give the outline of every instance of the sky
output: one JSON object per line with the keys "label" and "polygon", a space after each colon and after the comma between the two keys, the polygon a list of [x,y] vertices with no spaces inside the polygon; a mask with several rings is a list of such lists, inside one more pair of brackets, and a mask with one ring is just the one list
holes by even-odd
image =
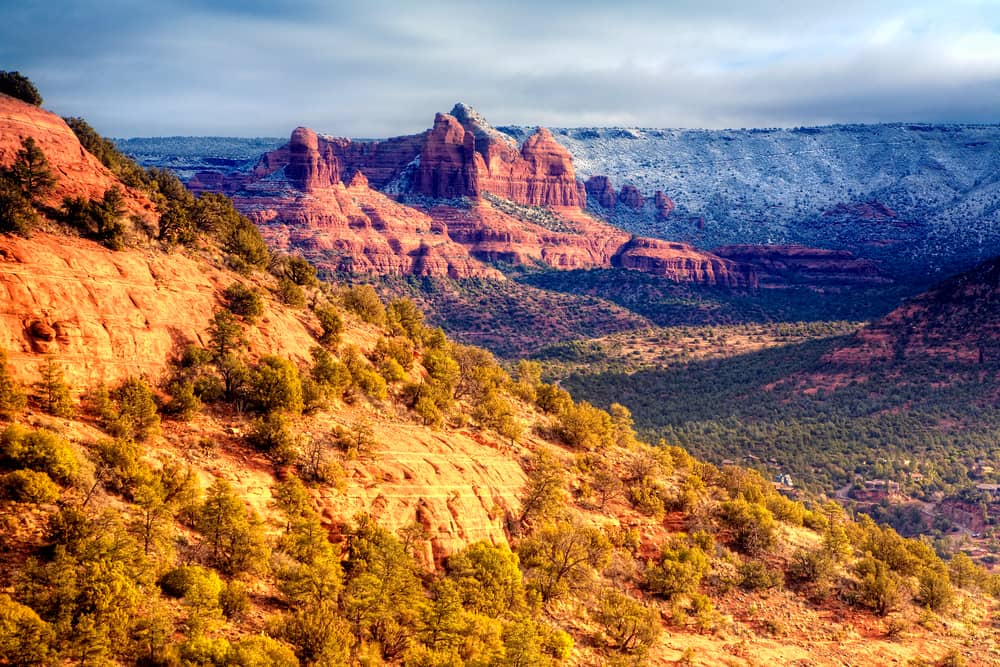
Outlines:
{"label": "sky", "polygon": [[224,0],[213,2],[190,0],[0,0],[0,69],[21,71],[34,81],[52,112],[84,117],[104,135],[116,137],[179,135],[286,136],[297,125],[347,137],[380,137],[417,132],[431,125],[435,111],[449,111],[456,101],[469,103],[496,125],[684,127],[723,128],[816,125],[847,122],[1000,122],[1000,0],[839,0],[835,1],[775,0],[732,2],[717,0],[512,0],[491,2],[439,0]]}

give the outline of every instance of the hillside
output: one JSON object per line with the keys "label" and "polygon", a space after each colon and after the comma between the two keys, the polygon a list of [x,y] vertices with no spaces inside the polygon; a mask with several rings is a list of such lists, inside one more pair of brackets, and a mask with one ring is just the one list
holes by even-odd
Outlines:
{"label": "hillside", "polygon": [[[405,299],[382,304],[370,288],[321,283],[302,259],[259,251],[259,236],[218,197],[193,198],[153,173],[142,184],[155,204],[156,227],[135,227],[117,250],[102,245],[42,203],[30,238],[3,235],[6,286],[18,301],[0,321],[0,339],[18,359],[0,363],[0,460],[3,498],[0,502],[0,663],[21,664],[295,665],[300,664],[752,664],[762,659],[827,665],[922,659],[988,664],[996,659],[996,580],[960,557],[944,564],[927,546],[820,504],[803,505],[780,495],[768,481],[740,468],[707,466],[675,447],[654,448],[636,441],[627,410],[600,411],[539,380],[537,367],[527,362],[508,375],[485,351],[451,343]],[[85,148],[45,153],[53,172]],[[212,222],[192,232],[190,219]]]}
{"label": "hillside", "polygon": [[[745,324],[735,327],[669,328],[637,334],[623,333],[586,344],[557,344],[536,353],[547,365],[549,375],[580,396],[601,406],[617,400],[632,409],[641,431],[651,438],[664,437],[716,462],[735,461],[756,467],[777,479],[789,475],[797,486],[860,501],[859,506],[907,533],[929,535],[955,545],[970,535],[979,538],[988,558],[995,559],[1000,508],[996,492],[1000,416],[996,409],[998,373],[998,262],[994,258],[911,299],[884,317],[854,331],[823,325],[771,325],[772,337]],[[889,481],[898,492],[891,494],[865,492]]]}
{"label": "hillside", "polygon": [[1000,356],[1000,259],[993,258],[964,273],[946,280],[928,291],[910,299],[903,305],[859,332],[854,340],[831,353],[827,358],[832,365],[854,367],[860,370],[874,366],[936,365],[953,366],[981,373],[995,367]]}

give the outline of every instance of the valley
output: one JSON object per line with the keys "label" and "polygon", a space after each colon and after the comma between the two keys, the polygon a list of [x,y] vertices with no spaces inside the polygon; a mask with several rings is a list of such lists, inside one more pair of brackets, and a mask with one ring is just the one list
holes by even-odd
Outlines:
{"label": "valley", "polygon": [[[883,317],[939,279],[1000,251],[1000,239],[993,238],[995,126],[885,125],[726,131],[494,128],[472,108],[459,103],[424,133],[384,140],[350,141],[297,129],[289,142],[253,161],[244,142],[218,139],[125,140],[119,144],[149,166],[177,163],[193,189],[220,189],[257,222],[271,245],[302,253],[333,277],[375,280],[384,296],[411,298],[452,337],[488,348],[510,360],[537,358],[550,378],[600,406],[621,401],[631,410],[644,437],[680,443],[717,464],[733,460],[760,467],[771,477],[788,475],[811,493],[833,497],[835,488],[885,478],[888,465],[918,500],[962,504],[995,479],[971,473],[995,456],[993,422],[976,396],[990,370],[876,367],[889,344],[864,325]],[[951,510],[905,526],[907,532],[943,536],[969,525]],[[392,224],[403,218],[424,221],[408,242]],[[332,201],[352,220],[346,227],[329,219]],[[884,509],[873,511],[902,528],[905,522]],[[995,511],[987,510],[977,522],[996,523]],[[847,371],[844,360],[868,354]],[[927,471],[909,469],[919,459]],[[939,376],[930,388],[921,382]]]}

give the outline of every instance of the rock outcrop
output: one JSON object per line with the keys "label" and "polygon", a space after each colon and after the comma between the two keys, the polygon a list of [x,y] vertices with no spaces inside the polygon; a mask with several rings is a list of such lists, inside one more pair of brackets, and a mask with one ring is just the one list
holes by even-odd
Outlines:
{"label": "rock outcrop", "polygon": [[875,222],[889,222],[896,221],[899,217],[895,211],[886,205],[875,200],[859,203],[840,203],[822,213],[823,217],[852,218]]}
{"label": "rock outcrop", "polygon": [[656,212],[657,220],[661,221],[666,220],[675,209],[675,202],[662,191],[658,190],[654,192],[653,202]]}
{"label": "rock outcrop", "polygon": [[640,210],[643,205],[643,198],[640,192],[634,185],[626,184],[622,186],[618,196],[618,201],[627,207],[636,210]]}
{"label": "rock outcrop", "polygon": [[[134,251],[114,252],[86,240],[37,232],[29,239],[13,236],[0,236],[0,347],[8,351],[12,369],[26,381],[36,382],[44,353],[52,353],[65,365],[69,382],[82,389],[103,381],[112,383],[130,375],[144,375],[158,381],[170,357],[186,342],[208,343],[208,322],[222,302],[221,292],[239,277],[179,253],[166,254]],[[302,362],[309,360],[309,348],[315,343],[301,314],[268,307],[259,325],[247,331],[251,344],[265,350],[278,349]]]}
{"label": "rock outcrop", "polygon": [[764,286],[773,285],[802,284],[819,285],[884,284],[892,282],[880,272],[876,264],[869,260],[856,258],[850,251],[824,249],[787,245],[756,246],[748,245],[732,245],[714,249],[712,253],[730,260],[755,267]]}
{"label": "rock outcrop", "polygon": [[602,175],[596,175],[589,178],[585,184],[586,191],[589,199],[598,205],[606,209],[613,208],[617,199],[617,195],[609,177]]}
{"label": "rock outcrop", "polygon": [[234,196],[234,204],[257,224],[270,246],[289,252],[299,251],[319,267],[328,271],[461,278],[477,277],[502,279],[502,274],[472,258],[466,248],[452,240],[443,228],[424,212],[398,203],[369,187],[360,171],[347,187],[341,183],[307,193],[278,185],[273,191],[265,188],[279,184],[278,179],[269,179],[253,185]]}
{"label": "rock outcrop", "polygon": [[863,373],[873,365],[945,362],[974,368],[995,369],[1000,362],[1000,257],[981,264],[971,271],[949,279],[930,290],[909,300],[880,320],[860,330],[848,343],[829,354],[825,360],[840,367],[852,367]]}
{"label": "rock outcrop", "polygon": [[570,155],[545,128],[540,128],[528,138],[519,150],[513,140],[486,125],[480,116],[464,105],[458,105],[452,114],[436,114],[433,128],[425,137],[413,190],[419,194],[437,198],[479,197],[484,191],[522,205],[582,208],[585,204],[585,193],[577,182]]}
{"label": "rock outcrop", "polygon": [[285,167],[285,174],[292,186],[304,193],[309,193],[331,187],[341,181],[340,160],[333,154],[329,142],[324,142],[321,153],[318,135],[308,128],[298,127],[292,133],[288,147],[288,163]]}
{"label": "rock outcrop", "polygon": [[0,93],[0,167],[8,167],[13,164],[24,139],[32,137],[45,155],[56,182],[43,202],[57,209],[65,198],[101,199],[107,190],[116,187],[122,191],[124,207],[129,214],[136,215],[148,222],[155,220],[155,206],[144,193],[126,186],[95,157],[85,150],[70,127],[58,116],[35,106]]}
{"label": "rock outcrop", "polygon": [[[542,263],[560,269],[619,267],[650,272],[679,281],[738,287],[756,287],[755,271],[685,245],[650,240],[629,245],[630,235],[583,212],[590,188],[600,205],[615,205],[616,193],[607,177],[592,177],[586,186],[577,181],[571,157],[546,128],[540,128],[519,146],[513,138],[491,127],[476,111],[460,103],[449,114],[437,113],[433,127],[425,133],[377,142],[356,142],[324,136],[305,128],[296,128],[287,145],[263,155],[250,173],[220,179],[198,176],[197,187],[216,187],[231,194],[238,208],[258,225],[268,242],[279,249],[299,251],[320,267],[330,271],[429,276],[502,278],[502,274],[485,263],[495,262],[522,265]],[[624,186],[619,198],[626,207],[642,208],[645,200],[634,186]],[[417,205],[406,205],[376,190],[380,187],[404,198],[421,195]],[[659,192],[652,201],[667,216],[674,204]]]}
{"label": "rock outcrop", "polygon": [[754,288],[758,286],[758,277],[752,267],[696,249],[687,244],[644,238],[633,238],[621,248],[613,259],[613,265],[620,268],[636,270],[666,277],[676,281],[734,288]]}
{"label": "rock outcrop", "polygon": [[474,133],[467,131],[454,116],[447,114],[437,113],[432,130],[426,135],[420,157],[420,162],[413,188],[415,192],[435,198],[453,199],[463,197],[478,197],[480,193],[479,176],[485,169],[482,157],[476,153]]}

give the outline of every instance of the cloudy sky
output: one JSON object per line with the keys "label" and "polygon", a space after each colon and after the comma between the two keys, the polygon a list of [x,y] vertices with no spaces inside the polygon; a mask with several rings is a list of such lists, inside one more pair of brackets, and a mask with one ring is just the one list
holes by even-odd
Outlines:
{"label": "cloudy sky", "polygon": [[344,136],[372,137],[409,133],[428,127],[436,110],[448,110],[459,99],[477,108],[494,124],[569,126],[722,127],[787,126],[851,122],[906,121],[1000,122],[1000,3],[996,0],[843,0],[821,2],[778,0],[727,2],[719,0],[497,0],[493,2],[434,0],[273,0],[89,0],[0,0],[0,68],[24,72],[35,81],[53,112],[86,117],[103,134],[114,136],[186,135],[285,136],[297,124]]}

